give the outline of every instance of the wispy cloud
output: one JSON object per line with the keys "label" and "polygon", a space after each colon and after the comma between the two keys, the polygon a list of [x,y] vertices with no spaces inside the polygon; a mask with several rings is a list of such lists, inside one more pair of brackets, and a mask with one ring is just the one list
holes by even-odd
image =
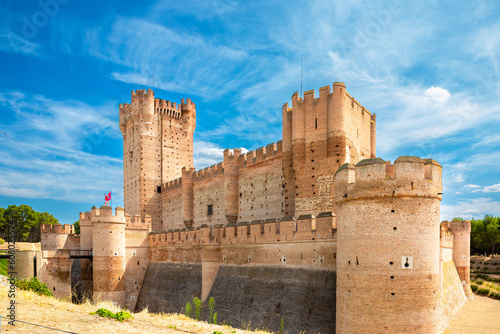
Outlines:
{"label": "wispy cloud", "polygon": [[0,195],[12,197],[57,199],[62,201],[94,203],[99,199],[103,189],[116,189],[121,194],[121,175],[122,163],[121,159],[92,153],[93,146],[102,144],[104,139],[118,138],[119,134],[114,116],[115,110],[108,105],[95,107],[79,101],[59,101],[40,96],[32,96],[17,92],[0,93],[0,109],[6,119],[12,119],[8,127],[1,127],[9,135],[1,139],[0,152],[2,158],[0,162]]}

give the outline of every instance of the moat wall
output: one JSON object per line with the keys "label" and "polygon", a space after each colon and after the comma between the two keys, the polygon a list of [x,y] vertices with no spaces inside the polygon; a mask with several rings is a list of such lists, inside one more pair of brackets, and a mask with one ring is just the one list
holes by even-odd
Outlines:
{"label": "moat wall", "polygon": [[[281,319],[284,319],[285,330],[289,333],[299,333],[303,331],[314,333],[335,333],[336,274],[335,270],[297,268],[277,266],[244,266],[220,265],[213,286],[207,298],[214,297],[218,314],[218,323],[227,323],[240,328],[248,324],[253,328],[265,328],[275,332],[279,331]],[[164,263],[150,262],[139,297],[136,312],[147,306],[150,312],[183,312],[186,302],[192,302],[194,297],[200,297],[202,288],[202,265],[198,264]],[[205,305],[202,319],[208,319],[208,309]]]}

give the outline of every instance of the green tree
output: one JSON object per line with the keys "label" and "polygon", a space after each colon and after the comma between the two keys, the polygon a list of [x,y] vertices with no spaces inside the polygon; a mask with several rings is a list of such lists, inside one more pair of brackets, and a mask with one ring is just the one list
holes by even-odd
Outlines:
{"label": "green tree", "polygon": [[79,221],[77,221],[73,224],[74,228],[74,233],[78,235],[80,234],[80,228]]}
{"label": "green tree", "polygon": [[490,215],[486,215],[483,219],[479,220],[471,220],[471,250],[473,254],[477,253],[481,254],[494,255],[497,250],[500,243],[500,217],[494,217]]}
{"label": "green tree", "polygon": [[0,213],[0,237],[8,241],[9,238],[9,228],[11,221],[15,227],[16,241],[23,242],[40,242],[40,226],[43,224],[56,224],[58,221],[53,215],[46,212],[38,212],[29,206],[24,204],[22,205],[10,205],[5,209],[1,208]]}

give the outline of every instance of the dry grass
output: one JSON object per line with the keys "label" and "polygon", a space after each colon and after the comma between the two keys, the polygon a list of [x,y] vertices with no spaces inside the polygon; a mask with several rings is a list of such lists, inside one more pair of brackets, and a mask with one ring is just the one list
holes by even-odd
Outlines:
{"label": "dry grass", "polygon": [[[212,334],[215,330],[225,334],[238,334],[251,333],[270,334],[264,331],[257,331],[253,332],[232,328],[228,326],[211,325],[202,321],[197,321],[178,314],[156,314],[150,313],[146,310],[139,313],[132,314],[135,319],[122,322],[116,320],[103,318],[97,315],[88,314],[102,307],[118,313],[121,309],[108,302],[98,302],[94,304],[87,302],[77,305],[64,300],[60,300],[50,297],[40,296],[29,291],[17,291],[16,302],[16,319],[68,331],[80,333],[94,333],[98,334],[117,333],[123,334],[136,333],[203,333]],[[7,288],[0,286],[0,312],[2,316],[1,333],[58,333],[53,331],[26,324],[18,323],[14,326],[8,325],[4,317],[7,313],[6,307],[10,304],[7,295]]]}

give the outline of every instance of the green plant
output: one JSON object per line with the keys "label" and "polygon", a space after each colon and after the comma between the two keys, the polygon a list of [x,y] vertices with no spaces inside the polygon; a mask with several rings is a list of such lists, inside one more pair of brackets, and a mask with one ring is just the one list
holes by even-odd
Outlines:
{"label": "green plant", "polygon": [[470,285],[472,291],[475,292],[478,290],[478,286],[473,284]]}
{"label": "green plant", "polygon": [[483,281],[478,280],[478,281],[475,282],[479,285],[481,285],[485,282]]}
{"label": "green plant", "polygon": [[1,237],[0,240],[0,245],[3,245],[5,242]]}
{"label": "green plant", "polygon": [[193,304],[195,309],[195,318],[198,322],[199,321],[201,313],[202,307],[202,302],[199,298],[195,297],[193,300]]}
{"label": "green plant", "polygon": [[213,324],[217,324],[217,318],[218,312],[215,312],[213,316]]}
{"label": "green plant", "polygon": [[213,334],[224,334],[222,332],[218,331],[214,331]]}
{"label": "green plant", "polygon": [[174,325],[168,325],[169,328],[172,329],[176,330],[178,328]]}
{"label": "green plant", "polygon": [[212,297],[211,296],[208,303],[209,309],[209,323],[212,323],[213,319],[213,317],[215,309],[215,299]]}
{"label": "green plant", "polygon": [[283,334],[284,324],[284,320],[285,319],[281,318],[281,321],[279,334]]}
{"label": "green plant", "polygon": [[122,322],[127,319],[133,319],[133,318],[129,312],[124,311],[120,311],[116,313],[114,313],[104,308],[99,308],[96,312],[92,312],[90,313],[91,315],[96,314],[102,317],[111,318],[113,318]]}
{"label": "green plant", "polygon": [[48,288],[46,283],[41,282],[36,278],[38,277],[33,277],[29,280],[17,280],[15,284],[19,289],[24,290],[30,290],[40,295],[43,295],[53,297],[53,295],[49,289]]}
{"label": "green plant", "polygon": [[192,307],[191,303],[188,302],[186,305],[185,310],[185,314],[187,317],[191,317]]}
{"label": "green plant", "polygon": [[490,289],[484,288],[482,289],[478,289],[478,291],[477,291],[479,294],[486,295],[486,296],[489,295],[490,291]]}

